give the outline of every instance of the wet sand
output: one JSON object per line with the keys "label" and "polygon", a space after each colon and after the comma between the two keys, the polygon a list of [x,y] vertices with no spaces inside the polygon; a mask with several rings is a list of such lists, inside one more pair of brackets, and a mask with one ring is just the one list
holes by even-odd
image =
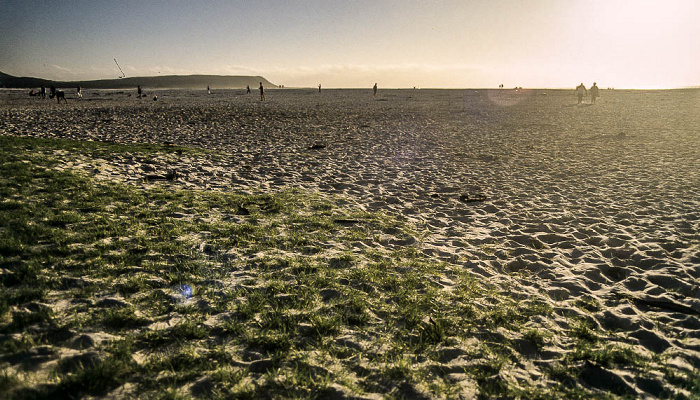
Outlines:
{"label": "wet sand", "polygon": [[[550,326],[567,329],[577,300],[592,299],[604,306],[589,315],[600,330],[626,334],[628,344],[650,354],[665,355],[674,368],[690,371],[700,368],[700,105],[700,90],[646,91],[603,91],[596,105],[577,105],[573,91],[525,90],[380,90],[376,99],[369,90],[267,90],[265,103],[241,91],[150,91],[142,100],[126,91],[86,91],[79,101],[68,91],[68,104],[28,97],[25,91],[0,91],[0,134],[131,143],[164,143],[212,150],[199,157],[145,159],[122,154],[68,166],[98,178],[144,185],[144,175],[177,170],[176,186],[248,193],[270,192],[293,186],[341,197],[356,207],[398,214],[428,233],[419,245],[424,253],[462,267],[517,296],[546,295],[555,311]],[[546,363],[567,351],[568,344],[554,341],[540,361]],[[641,394],[647,392],[621,371],[619,375]],[[415,240],[387,246],[415,245]]]}

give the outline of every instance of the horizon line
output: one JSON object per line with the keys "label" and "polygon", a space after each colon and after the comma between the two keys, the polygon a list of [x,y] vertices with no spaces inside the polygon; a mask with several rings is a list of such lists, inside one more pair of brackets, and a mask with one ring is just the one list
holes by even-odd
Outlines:
{"label": "horizon line", "polygon": [[[60,80],[34,77],[32,76],[17,76],[4,73],[1,70],[0,73],[16,78],[37,79],[56,82],[69,82],[74,83],[89,82],[111,80],[118,81],[124,79],[140,79],[172,77],[188,77],[192,76],[205,77],[209,76],[214,77],[256,77],[264,79],[276,87],[282,86],[285,89],[317,89],[316,85],[308,86],[288,86],[271,83],[271,80],[263,75],[233,75],[209,74],[203,73],[181,74],[130,76],[111,78],[102,78],[75,80]],[[564,87],[528,87],[524,86],[510,87],[493,87],[489,86],[473,87],[434,87],[422,87],[417,85],[415,86],[392,86],[380,87],[380,89],[389,90],[455,90],[485,90],[489,89],[508,90],[574,90],[575,85]],[[700,85],[692,86],[674,86],[664,87],[654,86],[618,87],[607,85],[600,90],[668,90],[691,89],[700,89]],[[324,89],[360,89],[371,88],[371,84],[367,86],[332,86],[324,87]],[[3,88],[6,89],[14,89],[12,88]]]}

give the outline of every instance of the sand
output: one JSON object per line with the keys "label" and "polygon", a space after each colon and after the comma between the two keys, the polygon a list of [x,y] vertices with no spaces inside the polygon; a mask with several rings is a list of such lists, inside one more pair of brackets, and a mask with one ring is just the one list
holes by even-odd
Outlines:
{"label": "sand", "polygon": [[[158,182],[144,182],[144,176],[176,170],[180,176],[173,184],[184,187],[247,193],[261,193],[296,187],[341,197],[356,208],[400,214],[427,233],[419,247],[425,254],[461,266],[480,278],[522,296],[545,294],[556,311],[548,323],[566,328],[574,302],[592,298],[603,307],[592,312],[592,319],[602,330],[626,333],[627,343],[654,354],[666,354],[680,369],[700,369],[700,110],[700,90],[604,91],[596,105],[578,105],[572,90],[381,90],[375,99],[369,90],[267,90],[265,102],[239,91],[156,91],[139,100],[125,91],[88,91],[80,101],[69,93],[67,105],[28,97],[24,90],[0,92],[0,134],[131,143],[164,143],[208,149],[206,155],[148,159],[121,154],[67,166],[98,178],[149,186]],[[567,345],[554,342],[540,363],[560,357]],[[618,374],[640,395],[654,396],[622,372]],[[405,243],[393,242],[389,247],[416,243],[411,237]]]}

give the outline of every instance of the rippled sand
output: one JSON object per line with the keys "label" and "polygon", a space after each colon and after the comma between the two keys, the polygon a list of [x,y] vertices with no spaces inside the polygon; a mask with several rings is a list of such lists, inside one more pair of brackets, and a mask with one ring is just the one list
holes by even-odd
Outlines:
{"label": "rippled sand", "polygon": [[[88,91],[81,101],[69,97],[67,105],[29,97],[22,91],[0,92],[0,134],[104,141],[168,143],[216,150],[201,158],[141,159],[122,154],[65,167],[82,169],[99,178],[143,184],[144,175],[178,170],[180,186],[251,193],[273,191],[286,187],[301,187],[341,196],[362,209],[399,213],[429,233],[421,247],[424,253],[458,264],[486,280],[523,295],[546,293],[556,311],[551,324],[564,328],[577,300],[593,298],[604,307],[591,313],[599,329],[627,333],[628,343],[654,354],[666,354],[679,369],[700,369],[700,121],[700,90],[649,91],[603,91],[596,105],[577,105],[573,91],[531,90],[382,90],[375,99],[370,90],[283,90],[268,90],[266,101],[239,91],[158,91],[141,100],[125,91]],[[555,342],[550,359],[558,354]]]}

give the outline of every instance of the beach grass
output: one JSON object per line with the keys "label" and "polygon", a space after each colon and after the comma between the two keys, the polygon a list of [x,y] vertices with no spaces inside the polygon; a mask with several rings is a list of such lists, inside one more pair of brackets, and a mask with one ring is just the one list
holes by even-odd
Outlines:
{"label": "beach grass", "polygon": [[[624,387],[604,392],[586,385],[586,379],[606,378],[605,369],[616,368],[637,376],[664,374],[670,386],[700,394],[698,375],[671,368],[664,359],[637,351],[612,331],[606,331],[583,318],[569,318],[568,328],[548,323],[548,317],[558,312],[546,296],[521,298],[475,276],[452,262],[434,259],[422,251],[420,237],[428,234],[399,215],[358,210],[334,197],[291,188],[272,193],[252,194],[177,188],[168,182],[142,186],[103,181],[62,166],[79,155],[107,157],[127,153],[141,156],[195,154],[201,150],[153,145],[119,144],[0,136],[0,375],[1,397],[16,399],[100,396],[170,399],[195,397],[214,398],[315,398],[367,396],[376,392],[391,398],[457,398],[467,392],[480,397],[563,398],[618,398],[632,395]],[[575,306],[581,315],[601,308],[595,300],[582,298]],[[547,347],[555,341],[570,350],[562,357],[547,358]],[[516,363],[533,372],[531,376],[514,376],[509,372]],[[669,388],[661,388],[659,397],[673,397]],[[192,288],[193,296],[183,295],[183,284]],[[419,238],[402,245],[407,237]]]}

